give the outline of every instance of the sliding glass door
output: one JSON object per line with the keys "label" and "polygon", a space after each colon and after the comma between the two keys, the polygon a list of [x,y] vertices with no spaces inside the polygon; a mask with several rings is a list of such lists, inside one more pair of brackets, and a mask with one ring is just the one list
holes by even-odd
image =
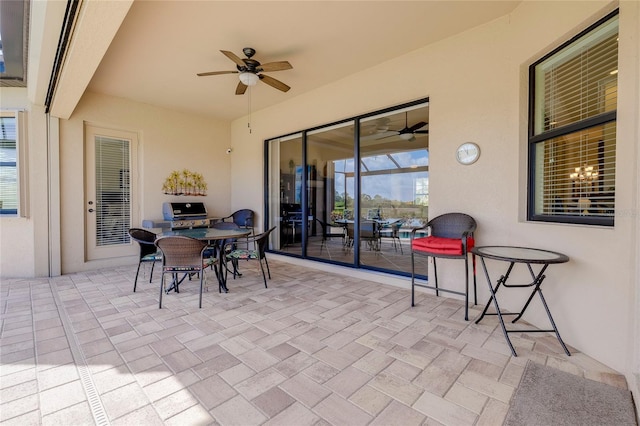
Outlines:
{"label": "sliding glass door", "polygon": [[428,103],[423,101],[348,120],[289,136],[267,141],[269,180],[267,189],[269,202],[269,225],[280,227],[274,250],[283,254],[352,266],[404,274],[410,274],[409,236],[412,228],[426,223],[428,216],[429,155],[428,150]]}

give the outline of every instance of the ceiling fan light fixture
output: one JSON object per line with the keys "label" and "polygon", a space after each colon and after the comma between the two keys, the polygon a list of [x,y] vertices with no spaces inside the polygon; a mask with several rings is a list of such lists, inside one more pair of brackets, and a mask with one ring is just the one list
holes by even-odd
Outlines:
{"label": "ceiling fan light fixture", "polygon": [[413,134],[411,133],[402,133],[404,134],[400,134],[399,137],[404,140],[411,140],[413,138]]}
{"label": "ceiling fan light fixture", "polygon": [[259,78],[257,74],[249,72],[240,72],[239,77],[240,81],[247,86],[252,86],[256,85],[259,80]]}

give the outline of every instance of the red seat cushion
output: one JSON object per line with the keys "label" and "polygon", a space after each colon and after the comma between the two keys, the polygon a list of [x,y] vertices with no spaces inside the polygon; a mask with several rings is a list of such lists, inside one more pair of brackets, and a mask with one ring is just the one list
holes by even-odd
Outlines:
{"label": "red seat cushion", "polygon": [[[429,252],[430,253],[448,255],[463,255],[462,239],[445,238],[432,236],[428,237],[416,238],[412,240],[412,249],[415,251]],[[467,251],[470,251],[474,246],[474,239],[470,236],[467,240]]]}

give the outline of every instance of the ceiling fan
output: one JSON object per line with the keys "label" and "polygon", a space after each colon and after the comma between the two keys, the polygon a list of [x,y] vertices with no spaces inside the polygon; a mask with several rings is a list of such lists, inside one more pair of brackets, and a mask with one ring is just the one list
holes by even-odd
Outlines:
{"label": "ceiling fan", "polygon": [[293,68],[288,61],[283,61],[271,62],[263,64],[252,58],[255,54],[255,49],[247,47],[242,50],[246,58],[241,58],[232,52],[221,50],[221,52],[236,64],[237,70],[223,71],[217,71],[198,73],[197,76],[205,76],[227,74],[239,74],[240,81],[236,88],[235,94],[240,95],[244,94],[248,86],[252,86],[261,81],[281,91],[286,92],[291,88],[282,82],[267,75],[261,74],[263,72],[270,72],[275,71],[288,70]]}
{"label": "ceiling fan", "polygon": [[411,126],[408,126],[408,112],[405,112],[405,128],[398,130],[388,130],[388,124],[381,127],[378,123],[377,131],[374,134],[361,138],[361,140],[373,139],[378,140],[394,136],[398,136],[404,140],[411,141],[415,140],[415,134],[428,134],[428,130],[420,130],[428,124],[428,123],[421,121]]}

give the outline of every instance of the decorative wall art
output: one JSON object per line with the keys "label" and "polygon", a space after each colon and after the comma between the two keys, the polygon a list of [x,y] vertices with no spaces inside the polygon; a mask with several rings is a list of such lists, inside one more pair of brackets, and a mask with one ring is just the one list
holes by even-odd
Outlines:
{"label": "decorative wall art", "polygon": [[181,171],[172,171],[171,173],[166,179],[162,187],[163,192],[168,195],[185,195],[206,196],[207,184],[200,173],[194,172],[185,169]]}

